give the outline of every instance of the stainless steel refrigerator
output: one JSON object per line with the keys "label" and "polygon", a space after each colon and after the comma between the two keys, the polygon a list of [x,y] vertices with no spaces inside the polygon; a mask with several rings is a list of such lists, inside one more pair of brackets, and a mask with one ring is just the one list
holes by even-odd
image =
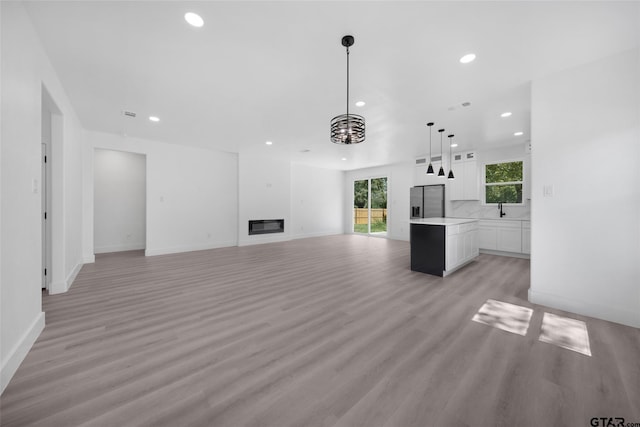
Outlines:
{"label": "stainless steel refrigerator", "polygon": [[445,215],[445,193],[445,184],[439,184],[437,185],[429,185],[412,187],[410,191],[411,215],[411,219],[421,218],[444,217]]}

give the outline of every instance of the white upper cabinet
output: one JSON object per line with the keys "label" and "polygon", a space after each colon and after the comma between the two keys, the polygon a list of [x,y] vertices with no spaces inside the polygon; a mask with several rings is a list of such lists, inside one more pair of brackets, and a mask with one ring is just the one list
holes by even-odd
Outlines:
{"label": "white upper cabinet", "polygon": [[453,154],[453,170],[455,177],[451,182],[450,188],[451,200],[479,200],[479,185],[477,164],[476,157],[476,152],[473,151]]}
{"label": "white upper cabinet", "polygon": [[478,176],[477,163],[475,160],[463,162],[463,172],[462,176],[463,192],[463,200],[479,200],[479,189]]}

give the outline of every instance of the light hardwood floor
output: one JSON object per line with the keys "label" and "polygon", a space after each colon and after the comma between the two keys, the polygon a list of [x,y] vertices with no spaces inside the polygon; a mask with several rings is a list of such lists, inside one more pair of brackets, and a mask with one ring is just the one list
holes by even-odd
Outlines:
{"label": "light hardwood floor", "polygon": [[[98,255],[95,264],[84,266],[68,294],[43,296],[47,326],[1,398],[1,426],[222,426],[364,426],[458,426],[589,426],[591,417],[625,417],[627,422],[640,422],[640,330],[528,304],[529,260],[482,255],[472,264],[445,279],[410,271],[408,242],[347,235],[145,258],[141,252]],[[587,321],[592,358],[537,340],[544,311]],[[523,337],[470,321],[475,313],[490,298],[534,308],[528,335]]]}

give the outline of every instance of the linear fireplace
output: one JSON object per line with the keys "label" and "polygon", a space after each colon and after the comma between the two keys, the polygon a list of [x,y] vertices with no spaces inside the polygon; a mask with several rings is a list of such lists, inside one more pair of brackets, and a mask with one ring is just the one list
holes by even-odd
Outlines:
{"label": "linear fireplace", "polygon": [[268,220],[249,220],[249,235],[276,233],[284,232],[284,219],[272,219]]}

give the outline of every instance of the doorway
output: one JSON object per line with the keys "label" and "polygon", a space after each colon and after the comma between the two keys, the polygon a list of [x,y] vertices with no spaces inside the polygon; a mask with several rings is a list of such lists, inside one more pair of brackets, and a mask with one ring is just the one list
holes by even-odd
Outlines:
{"label": "doorway", "polygon": [[353,193],[353,232],[357,233],[380,236],[387,236],[387,228],[388,213],[387,209],[388,177],[376,177],[358,180],[354,180]]}
{"label": "doorway", "polygon": [[128,152],[104,149],[95,149],[94,154],[94,250],[96,254],[146,249],[146,155]]}
{"label": "doorway", "polygon": [[[40,184],[34,181],[33,186],[34,191],[40,191],[41,197],[41,238],[42,254],[41,277],[42,289],[51,292],[51,287],[54,270],[53,247],[53,240],[55,234],[59,240],[59,229],[54,229],[60,225],[60,217],[54,224],[54,197],[53,190],[58,187],[59,180],[54,187],[53,170],[54,153],[60,155],[62,147],[63,117],[60,110],[46,88],[42,84],[41,89],[41,149],[40,153],[41,169]],[[57,211],[61,207],[59,199],[55,203]],[[58,255],[56,266],[60,265],[60,256]]]}
{"label": "doorway", "polygon": [[49,154],[50,138],[46,139],[43,136],[41,147],[41,159],[42,163],[41,180],[41,204],[42,226],[42,289],[49,290],[50,275],[48,274],[51,270],[51,228],[48,221],[48,214],[50,210],[50,193],[49,189],[50,181],[48,162],[50,156]]}

